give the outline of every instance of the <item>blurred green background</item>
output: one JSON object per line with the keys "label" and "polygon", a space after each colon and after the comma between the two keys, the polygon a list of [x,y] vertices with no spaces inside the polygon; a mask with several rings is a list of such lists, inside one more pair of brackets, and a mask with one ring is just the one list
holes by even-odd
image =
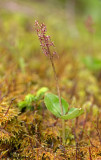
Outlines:
{"label": "blurred green background", "polygon": [[78,59],[82,57],[88,55],[96,57],[101,58],[100,48],[101,42],[100,38],[101,36],[101,0],[91,0],[87,1],[83,0],[4,0],[0,0],[0,52],[1,62],[10,64],[10,61],[6,60],[5,55],[10,55],[15,63],[19,65],[23,68],[29,64],[30,69],[34,67],[38,69],[40,66],[40,62],[39,58],[45,57],[40,53],[42,52],[40,46],[38,39],[34,30],[34,23],[37,19],[40,23],[43,22],[46,24],[48,32],[55,44],[58,54],[65,57],[70,57],[74,56]]}

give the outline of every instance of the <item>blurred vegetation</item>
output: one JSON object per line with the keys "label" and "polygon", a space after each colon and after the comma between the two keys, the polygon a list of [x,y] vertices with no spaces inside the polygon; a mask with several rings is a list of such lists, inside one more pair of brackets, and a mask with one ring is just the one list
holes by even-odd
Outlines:
{"label": "blurred vegetation", "polygon": [[[72,0],[74,3],[74,7],[71,5],[70,0],[32,0],[28,1],[20,0],[9,1],[5,0],[0,2],[0,159],[38,159],[75,159],[76,155],[75,149],[76,150],[78,159],[89,159],[89,147],[91,150],[92,159],[101,159],[101,90],[101,49],[100,51],[101,41],[100,39],[101,35],[101,0],[91,0],[87,1],[83,0]],[[43,97],[35,103],[31,102],[31,107],[33,106],[32,111],[30,107],[26,106],[26,110],[22,112],[18,104],[24,100],[27,95],[36,95],[39,89],[44,86],[48,87],[51,92],[56,93],[53,74],[48,58],[43,55],[36,33],[34,31],[34,26],[35,18],[46,24],[48,32],[55,44],[57,53],[59,54],[59,59],[54,57],[56,68],[60,81],[61,95],[67,100],[71,107],[80,107],[85,110],[85,114],[78,119],[70,121],[66,121],[66,146],[62,146],[61,141],[61,125],[60,121],[47,111],[44,103],[43,102]],[[69,4],[73,7],[72,14],[69,16],[68,8]],[[77,148],[79,145],[79,151]]]}

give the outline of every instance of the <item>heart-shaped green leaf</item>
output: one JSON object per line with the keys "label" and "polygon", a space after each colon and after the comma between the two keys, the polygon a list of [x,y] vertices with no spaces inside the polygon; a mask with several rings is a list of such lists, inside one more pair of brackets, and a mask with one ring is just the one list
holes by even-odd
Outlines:
{"label": "heart-shaped green leaf", "polygon": [[80,108],[71,108],[68,113],[67,115],[64,115],[59,118],[66,120],[67,120],[75,118],[79,116],[84,113],[84,110]]}
{"label": "heart-shaped green leaf", "polygon": [[[48,110],[56,116],[59,117],[61,116],[61,110],[59,102],[59,100],[58,96],[55,95],[51,93],[47,93],[45,96],[44,101],[46,106]],[[66,103],[66,99],[65,101],[62,97],[61,100],[61,101],[63,109],[63,114],[65,115],[66,114],[68,110],[68,106],[69,106],[67,102]]]}

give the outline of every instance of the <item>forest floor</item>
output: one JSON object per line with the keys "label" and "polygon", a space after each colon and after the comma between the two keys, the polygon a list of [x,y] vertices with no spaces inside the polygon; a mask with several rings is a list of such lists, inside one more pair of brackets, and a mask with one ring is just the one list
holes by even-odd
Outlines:
{"label": "forest floor", "polygon": [[[0,8],[0,81],[0,153],[0,159],[4,160],[8,159],[13,160],[19,159],[24,160],[74,160],[101,160],[101,86],[101,55],[99,46],[101,45],[99,35],[101,28],[95,25],[95,33],[91,33],[85,24],[85,20],[84,18],[81,23],[78,18],[77,28],[79,31],[78,37],[70,33],[70,23],[67,23],[67,17],[63,16],[67,13],[60,7],[47,8],[50,6],[42,3],[34,2],[29,4],[21,2],[15,2],[2,1]],[[84,114],[75,119],[66,121],[66,132],[65,145],[62,144],[61,134],[62,130],[61,124],[61,120],[50,113],[46,108],[44,101],[44,95],[37,101],[33,101],[30,106],[19,107],[19,103],[24,100],[27,95],[30,94],[36,96],[38,90],[43,87],[47,87],[51,93],[57,94],[54,77],[49,59],[43,54],[36,34],[34,31],[34,22],[37,17],[40,22],[46,22],[48,32],[54,41],[59,58],[55,57],[54,61],[59,80],[61,95],[66,99],[69,104],[69,108],[73,107],[84,108]],[[99,62],[99,64],[95,62]]]}

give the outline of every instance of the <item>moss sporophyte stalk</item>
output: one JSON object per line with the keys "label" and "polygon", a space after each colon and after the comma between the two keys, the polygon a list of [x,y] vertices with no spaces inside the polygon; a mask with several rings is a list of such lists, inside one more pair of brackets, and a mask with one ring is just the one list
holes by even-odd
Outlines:
{"label": "moss sporophyte stalk", "polygon": [[49,57],[52,67],[54,74],[56,84],[57,92],[58,96],[55,95],[51,93],[47,93],[45,96],[44,101],[46,106],[49,111],[57,117],[61,119],[62,121],[62,141],[64,145],[65,143],[65,120],[72,119],[77,117],[84,113],[83,109],[79,108],[72,108],[68,109],[69,105],[62,97],[61,99],[61,94],[59,84],[58,76],[57,76],[55,67],[53,59],[55,53],[56,55],[57,53],[55,51],[51,52],[50,47],[55,47],[53,42],[51,41],[51,37],[47,35],[46,36],[47,29],[45,24],[44,23],[40,24],[39,23],[38,21],[35,21],[35,26],[34,24],[35,30],[36,32],[40,42],[40,45],[44,54]]}

